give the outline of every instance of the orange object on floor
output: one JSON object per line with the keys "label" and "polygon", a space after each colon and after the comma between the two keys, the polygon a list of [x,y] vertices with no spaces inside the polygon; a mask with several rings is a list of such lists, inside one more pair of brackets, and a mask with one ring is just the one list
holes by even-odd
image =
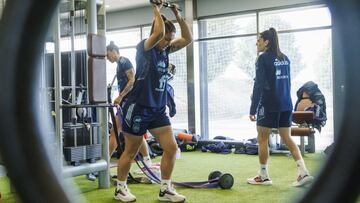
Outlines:
{"label": "orange object on floor", "polygon": [[177,136],[179,140],[188,141],[192,141],[193,139],[193,135],[191,134],[186,133],[182,132],[179,132],[177,135]]}

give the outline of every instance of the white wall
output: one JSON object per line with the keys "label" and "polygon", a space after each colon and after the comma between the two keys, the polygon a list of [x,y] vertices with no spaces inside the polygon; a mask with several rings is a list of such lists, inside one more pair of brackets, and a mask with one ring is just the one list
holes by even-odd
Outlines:
{"label": "white wall", "polygon": [[[135,26],[151,24],[153,19],[153,11],[151,6],[146,6],[148,7],[144,7],[127,10],[123,10],[116,12],[110,12],[106,14],[107,25],[107,30],[119,29],[120,28],[131,27]],[[170,9],[162,9],[162,12],[168,19],[175,20],[175,18]],[[183,2],[178,3],[181,8],[185,8]],[[182,16],[184,16],[184,11],[182,11]]]}
{"label": "white wall", "polygon": [[197,11],[198,17],[228,13],[261,9],[276,7],[283,6],[288,6],[297,4],[308,3],[319,2],[319,0],[224,0],[220,1],[216,0],[197,0]]}
{"label": "white wall", "polygon": [[[282,6],[287,6],[305,3],[321,2],[321,0],[197,0],[197,13],[198,17],[202,17],[206,16],[222,14],[245,11],[270,8]],[[153,17],[152,8],[149,6],[146,7],[136,8],[133,9],[107,13],[107,29],[116,29],[137,26],[147,24],[151,24]],[[165,16],[171,19],[174,19],[169,9],[164,9]],[[180,5],[180,7],[184,8],[184,1],[180,2],[176,2]]]}

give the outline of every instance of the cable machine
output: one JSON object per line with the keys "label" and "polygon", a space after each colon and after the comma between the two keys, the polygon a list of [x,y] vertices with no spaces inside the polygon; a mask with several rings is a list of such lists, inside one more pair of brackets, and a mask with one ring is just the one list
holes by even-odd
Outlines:
{"label": "cable machine", "polygon": [[[71,0],[67,1],[63,1],[56,16],[53,30],[54,48],[54,103],[53,107],[55,120],[55,132],[58,145],[58,154],[65,159],[59,159],[61,167],[63,166],[62,172],[65,177],[83,175],[95,172],[99,172],[99,188],[110,188],[109,172],[108,133],[107,110],[108,106],[106,98],[106,62],[104,57],[95,59],[102,62],[95,68],[102,71],[97,71],[96,76],[93,73],[94,66],[92,62],[94,56],[88,55],[94,52],[88,48],[94,47],[93,44],[98,45],[94,48],[103,48],[105,52],[102,52],[101,56],[106,56],[105,23],[105,1],[99,3],[95,0]],[[68,25],[66,29],[70,38],[70,52],[66,53],[60,51],[60,41],[62,32],[64,25]],[[75,48],[76,32],[81,35],[85,33],[88,39],[87,44],[88,50],[76,51]],[[99,41],[93,41],[91,36],[96,36],[102,40]],[[63,17],[68,15],[68,22],[64,22]],[[101,80],[93,79],[95,77],[103,78]],[[103,93],[105,95],[104,99],[100,98]],[[82,26],[86,28],[86,30],[82,30]],[[76,15],[80,12],[80,16]]]}

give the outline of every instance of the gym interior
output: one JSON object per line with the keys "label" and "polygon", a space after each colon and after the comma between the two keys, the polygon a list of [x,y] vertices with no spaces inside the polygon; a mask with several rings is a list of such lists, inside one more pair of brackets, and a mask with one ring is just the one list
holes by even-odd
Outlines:
{"label": "gym interior", "polygon": [[[174,23],[177,31],[174,38],[182,36],[182,30],[171,9],[176,3],[179,12],[192,34],[192,42],[187,47],[169,55],[169,62],[177,68],[168,82],[173,88],[176,114],[170,118],[174,138],[178,146],[175,165],[172,176],[176,190],[186,196],[186,202],[355,202],[359,202],[359,184],[350,181],[359,179],[360,150],[355,146],[360,143],[358,135],[359,112],[357,106],[359,98],[357,93],[359,69],[355,62],[359,41],[353,33],[358,33],[360,21],[359,3],[353,0],[347,5],[332,1],[306,0],[260,0],[256,1],[244,0],[169,0],[161,9],[161,13]],[[0,0],[0,30],[2,63],[1,67],[1,89],[4,94],[1,99],[0,171],[0,202],[119,202],[113,198],[116,185],[117,162],[121,154],[121,146],[113,154],[109,153],[109,133],[114,126],[115,100],[118,92],[117,65],[107,60],[106,46],[113,42],[118,46],[120,55],[128,58],[136,70],[137,43],[149,37],[154,19],[151,0],[94,0],[32,1]],[[268,144],[269,162],[269,172],[274,184],[270,186],[259,186],[248,184],[246,180],[258,172],[259,164],[256,122],[250,121],[249,114],[256,70],[256,62],[259,56],[256,45],[260,33],[272,27],[278,32],[280,50],[286,54],[291,62],[291,97],[293,104],[290,134],[298,147],[309,171],[314,178],[313,182],[303,187],[292,187],[291,183],[296,179],[297,169],[291,153],[275,128],[271,130]],[[128,186],[137,197],[136,202],[158,202],[158,180],[146,171],[152,169],[144,166],[140,157],[132,164],[127,181]],[[151,133],[147,131],[146,142],[154,169],[160,161],[163,153],[158,141]],[[304,94],[311,100],[311,108],[301,107]],[[120,146],[123,141],[119,138],[117,142]],[[339,176],[345,178],[338,182]]]}

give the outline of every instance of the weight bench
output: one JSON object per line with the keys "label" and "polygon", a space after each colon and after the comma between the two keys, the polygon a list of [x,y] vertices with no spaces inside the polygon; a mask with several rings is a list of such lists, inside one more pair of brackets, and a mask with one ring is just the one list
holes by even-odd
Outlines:
{"label": "weight bench", "polygon": [[[311,123],[315,115],[313,111],[304,111],[304,109],[313,105],[314,105],[312,101],[306,97],[308,95],[304,95],[303,99],[298,103],[296,110],[292,114],[292,119],[293,125],[291,128],[291,136],[300,136],[300,151],[303,156],[306,151],[310,153],[315,153],[315,136],[314,138],[315,131],[314,127]],[[271,134],[276,135],[275,140],[270,141],[269,138],[270,152],[277,154],[280,153],[289,153],[286,145],[280,140],[280,143],[278,143],[278,129],[272,129]],[[305,145],[305,137],[308,137],[308,143],[309,144]]]}
{"label": "weight bench", "polygon": [[299,103],[296,109],[297,110],[293,112],[292,116],[292,120],[294,124],[291,128],[291,135],[294,136],[300,136],[300,150],[302,155],[304,155],[305,151],[305,143],[304,138],[308,136],[308,150],[306,150],[310,153],[314,153],[315,151],[315,140],[314,136],[315,132],[314,127],[311,123],[315,116],[314,112],[310,111],[304,111],[305,108],[309,107],[314,105],[312,101],[307,97],[306,93],[304,93],[303,98]]}

